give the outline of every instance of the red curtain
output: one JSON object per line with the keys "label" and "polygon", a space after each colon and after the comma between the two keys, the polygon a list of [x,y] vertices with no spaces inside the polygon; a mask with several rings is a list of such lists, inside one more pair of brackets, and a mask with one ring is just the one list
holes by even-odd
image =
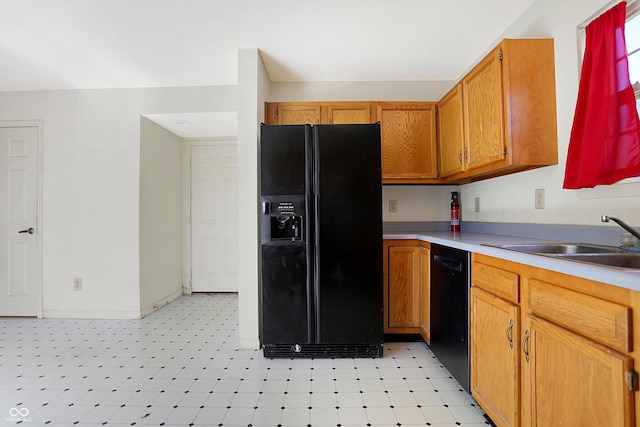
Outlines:
{"label": "red curtain", "polygon": [[624,29],[626,14],[626,3],[622,2],[599,17],[586,27],[586,43],[576,108],[573,125],[571,132],[563,188],[575,189],[604,184],[611,184],[626,178],[640,175],[640,125],[633,88],[630,83]]}

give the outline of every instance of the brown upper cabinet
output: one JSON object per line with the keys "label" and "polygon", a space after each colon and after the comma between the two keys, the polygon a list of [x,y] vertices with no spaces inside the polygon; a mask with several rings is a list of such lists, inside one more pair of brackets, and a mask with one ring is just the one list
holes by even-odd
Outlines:
{"label": "brown upper cabinet", "polygon": [[[558,163],[557,143],[554,52],[553,39],[505,39],[474,67],[462,80],[463,136],[462,171],[451,177],[474,180]],[[461,141],[442,141],[443,145],[451,143],[457,148]]]}
{"label": "brown upper cabinet", "polygon": [[465,146],[464,142],[463,109],[462,84],[458,83],[438,104],[437,122],[438,126],[438,144],[440,168],[440,177],[445,178],[464,171],[463,153]]}
{"label": "brown upper cabinet", "polygon": [[336,103],[314,102],[305,103],[303,102],[283,102],[279,103],[265,103],[265,124],[274,125],[301,124],[359,124],[374,123],[373,116],[373,109],[370,102],[342,102]]}
{"label": "brown upper cabinet", "polygon": [[312,103],[266,103],[265,108],[265,118],[266,124],[273,125],[315,124],[321,123],[321,109],[320,104]]}
{"label": "brown upper cabinet", "polygon": [[345,102],[347,103],[331,104],[324,105],[322,109],[323,115],[322,123],[335,124],[365,124],[374,122],[372,119],[373,111],[370,103],[361,103]]}
{"label": "brown upper cabinet", "polygon": [[377,107],[377,118],[381,125],[382,165],[382,184],[407,183],[426,183],[435,182],[438,175],[436,151],[436,104],[428,102],[378,102]]}

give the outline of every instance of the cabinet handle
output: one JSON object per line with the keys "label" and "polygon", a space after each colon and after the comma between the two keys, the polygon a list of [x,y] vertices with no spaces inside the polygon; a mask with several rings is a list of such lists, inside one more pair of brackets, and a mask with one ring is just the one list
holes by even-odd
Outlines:
{"label": "cabinet handle", "polygon": [[510,322],[509,326],[506,332],[506,335],[509,342],[510,348],[513,349],[512,328],[513,330],[514,323],[512,318],[510,321]]}
{"label": "cabinet handle", "polygon": [[461,166],[463,164],[462,157],[462,148],[459,153],[459,162]]}
{"label": "cabinet handle", "polygon": [[525,336],[521,346],[524,353],[526,362],[529,362],[529,353],[528,344],[529,336],[529,332],[527,329],[525,332]]}
{"label": "cabinet handle", "polygon": [[465,163],[469,164],[468,155],[468,147],[465,147],[464,155]]}

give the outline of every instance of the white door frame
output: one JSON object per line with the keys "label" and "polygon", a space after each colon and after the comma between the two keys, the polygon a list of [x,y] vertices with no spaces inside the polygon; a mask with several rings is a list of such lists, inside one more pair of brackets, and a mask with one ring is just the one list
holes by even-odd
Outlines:
{"label": "white door frame", "polygon": [[43,196],[43,144],[44,120],[0,120],[0,127],[7,128],[33,127],[37,128],[37,151],[38,155],[37,164],[37,215],[36,228],[37,232],[35,234],[37,248],[36,271],[37,313],[37,317],[42,319],[43,313],[43,276],[42,271],[43,249]]}
{"label": "white door frame", "polygon": [[192,285],[191,222],[191,147],[198,145],[233,145],[237,146],[237,137],[216,137],[214,138],[185,138],[183,141],[183,193],[183,269],[184,273],[183,282],[183,294],[192,295]]}

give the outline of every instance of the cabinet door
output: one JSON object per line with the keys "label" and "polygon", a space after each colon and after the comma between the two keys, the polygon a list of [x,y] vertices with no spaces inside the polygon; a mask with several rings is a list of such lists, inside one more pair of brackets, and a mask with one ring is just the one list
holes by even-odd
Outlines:
{"label": "cabinet door", "polygon": [[464,143],[463,114],[463,102],[462,85],[458,84],[439,102],[437,115],[438,119],[438,146],[440,158],[440,177],[446,177],[464,171],[463,155]]}
{"label": "cabinet door", "polygon": [[369,103],[342,103],[340,104],[330,104],[325,107],[327,117],[322,119],[323,123],[334,124],[367,124],[371,123],[371,107]]}
{"label": "cabinet door", "polygon": [[470,303],[471,315],[470,321],[471,329],[470,333],[471,393],[489,416],[499,426],[519,426],[520,414],[519,410],[520,396],[519,307],[472,286]]}
{"label": "cabinet door", "polygon": [[430,249],[421,247],[419,249],[420,267],[420,295],[421,293],[420,302],[420,334],[427,343],[430,343]]}
{"label": "cabinet door", "polygon": [[529,361],[525,363],[526,384],[528,384],[527,409],[530,426],[634,426],[634,396],[627,383],[626,376],[633,368],[633,359],[532,315],[527,315],[528,325],[528,338],[525,330],[525,340],[522,345],[524,353],[528,352]]}
{"label": "cabinet door", "polygon": [[420,293],[420,282],[418,279],[420,271],[420,261],[418,248],[414,247],[399,246],[388,248],[388,308],[387,319],[389,328],[415,328],[419,327]]}
{"label": "cabinet door", "polygon": [[381,123],[382,161],[382,176],[383,182],[394,183],[418,183],[422,180],[437,179],[437,169],[435,127],[435,103],[379,103],[377,107],[377,118]]}
{"label": "cabinet door", "polygon": [[464,156],[467,170],[476,168],[503,160],[505,156],[504,117],[501,53],[500,49],[496,48],[465,76],[462,82],[464,94],[463,102],[464,106],[464,117],[466,129],[466,145]]}
{"label": "cabinet door", "polygon": [[319,124],[321,117],[321,109],[320,104],[286,103],[280,103],[276,105],[275,119],[277,125],[302,124]]}

